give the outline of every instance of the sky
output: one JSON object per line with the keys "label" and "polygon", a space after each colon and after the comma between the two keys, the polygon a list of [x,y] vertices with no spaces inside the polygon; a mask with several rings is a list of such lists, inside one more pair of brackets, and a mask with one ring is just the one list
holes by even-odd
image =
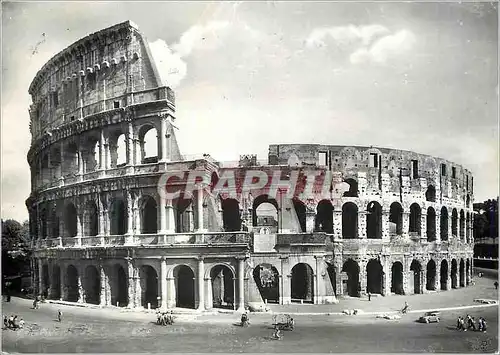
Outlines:
{"label": "sky", "polygon": [[31,102],[27,89],[39,69],[54,55],[82,37],[128,19],[135,23],[148,40],[163,80],[176,91],[177,138],[182,153],[186,155],[208,153],[218,160],[237,160],[240,154],[258,154],[258,159],[267,160],[268,144],[309,143],[340,145],[369,145],[408,150],[440,157],[462,165],[473,172],[476,202],[498,196],[498,12],[496,3],[313,2],[269,2],[2,2],[1,199],[2,217],[23,220],[29,217],[24,203],[30,192],[30,172],[26,157],[30,142],[28,106]]}

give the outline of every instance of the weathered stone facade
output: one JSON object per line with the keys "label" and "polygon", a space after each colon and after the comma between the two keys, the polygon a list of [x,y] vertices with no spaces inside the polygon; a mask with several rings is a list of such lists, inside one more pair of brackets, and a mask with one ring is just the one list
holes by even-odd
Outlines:
{"label": "weathered stone facade", "polygon": [[[307,145],[271,145],[267,165],[259,166],[254,156],[243,156],[238,167],[226,168],[208,156],[189,159],[181,155],[175,137],[175,103],[173,90],[162,85],[144,38],[133,24],[126,22],[85,37],[58,54],[43,67],[30,86],[32,146],[28,154],[32,175],[32,193],[27,202],[34,249],[34,282],[39,292],[51,298],[113,306],[209,309],[213,307],[258,308],[267,302],[287,304],[291,302],[322,303],[338,302],[339,296],[358,296],[367,292],[384,295],[418,293],[466,286],[472,279],[472,222],[473,183],[471,172],[451,162],[411,152],[380,148]],[[311,167],[334,178],[329,198],[271,198],[265,189],[240,194],[235,198],[209,193],[223,171],[229,171],[241,180],[249,170],[280,172],[284,177]],[[166,172],[194,171],[209,178],[210,184],[199,183],[195,192],[168,200],[158,192],[160,177]],[[278,221],[271,230],[268,220],[257,217],[257,208],[263,202],[275,207]],[[156,133],[153,153],[146,141],[151,132]],[[167,186],[181,186],[179,182],[169,181]]]}

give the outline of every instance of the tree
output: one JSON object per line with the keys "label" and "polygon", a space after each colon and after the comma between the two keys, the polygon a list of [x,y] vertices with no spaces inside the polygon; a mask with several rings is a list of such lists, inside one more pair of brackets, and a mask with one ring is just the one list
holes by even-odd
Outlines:
{"label": "tree", "polygon": [[29,261],[31,254],[29,240],[29,222],[25,221],[22,225],[15,220],[9,219],[10,220],[1,221],[2,229],[2,274],[5,276],[18,275],[24,272],[29,266]]}

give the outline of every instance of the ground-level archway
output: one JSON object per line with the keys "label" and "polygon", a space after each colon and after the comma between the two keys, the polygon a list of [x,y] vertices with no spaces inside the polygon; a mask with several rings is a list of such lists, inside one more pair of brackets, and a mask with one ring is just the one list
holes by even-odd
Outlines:
{"label": "ground-level archway", "polygon": [[122,266],[118,264],[115,264],[112,269],[112,277],[109,278],[110,282],[111,296],[111,304],[120,307],[125,307],[129,304],[128,285],[128,281],[127,274]]}
{"label": "ground-level archway", "polygon": [[458,267],[456,259],[452,259],[451,268],[451,287],[453,288],[457,288],[458,286]]}
{"label": "ground-level archway", "polygon": [[148,305],[152,309],[158,308],[158,276],[156,271],[153,267],[148,265],[142,266],[140,271],[141,275],[141,287],[142,291],[141,298],[141,304],[144,308],[148,309]]}
{"label": "ground-level archway", "polygon": [[176,294],[176,307],[183,308],[195,308],[195,276],[193,270],[189,266],[183,265],[178,265],[173,270],[175,286]]}
{"label": "ground-level archway", "polygon": [[413,260],[410,266],[410,269],[413,273],[412,277],[413,283],[413,293],[416,294],[420,294],[421,292],[421,264],[417,260]]}
{"label": "ground-level archway", "polygon": [[367,289],[366,291],[372,294],[383,294],[383,269],[381,264],[379,260],[371,259],[368,263],[366,267],[367,279]]}
{"label": "ground-level archway", "polygon": [[92,265],[88,265],[85,270],[85,284],[84,282],[85,301],[86,303],[95,304],[100,304],[101,285],[100,274],[97,268]]}
{"label": "ground-level archway", "polygon": [[234,309],[234,301],[235,297],[234,288],[234,275],[231,269],[225,265],[215,265],[211,270],[210,274],[212,286],[212,304],[214,308],[221,308]]}
{"label": "ground-level archway", "polygon": [[52,288],[51,294],[51,298],[57,300],[61,299],[61,275],[60,266],[58,265],[54,265],[52,269],[52,281],[51,290]]}
{"label": "ground-level archway", "polygon": [[470,270],[470,262],[468,257],[466,260],[466,273],[465,277],[466,281],[466,285],[469,285],[471,281],[470,276],[471,275]]}
{"label": "ground-level archway", "polygon": [[279,274],[277,269],[273,265],[267,264],[258,264],[254,269],[253,273],[253,277],[256,283],[263,301],[266,303],[279,303]]}
{"label": "ground-level archway", "polygon": [[45,265],[42,265],[42,282],[43,288],[41,291],[43,297],[47,298],[49,297],[50,281],[49,271],[49,267],[47,264],[43,264]]}
{"label": "ground-level archway", "polygon": [[67,291],[66,300],[72,302],[77,302],[79,298],[79,278],[78,271],[76,267],[72,265],[67,266],[66,279],[66,285]]}
{"label": "ground-level archway", "polygon": [[399,262],[394,262],[391,269],[391,293],[396,293],[394,294],[402,295],[404,294],[403,279],[403,267],[402,263],[398,261]]}
{"label": "ground-level archway", "polygon": [[427,264],[426,271],[426,290],[435,290],[436,288],[436,265],[435,261],[431,259]]}
{"label": "ground-level archway", "polygon": [[345,272],[347,275],[347,282],[343,285],[344,291],[343,293],[348,295],[352,297],[359,297],[360,295],[361,287],[359,281],[359,274],[360,270],[357,262],[349,258],[343,265],[342,272]]}
{"label": "ground-level archway", "polygon": [[459,272],[460,283],[460,287],[464,287],[466,286],[465,275],[465,264],[463,259],[460,259]]}
{"label": "ground-level archway", "polygon": [[313,272],[312,267],[305,263],[299,263],[294,266],[291,271],[291,296],[292,302],[308,302],[313,303],[314,299],[314,289]]}
{"label": "ground-level archway", "polygon": [[447,290],[448,274],[448,263],[446,260],[442,260],[440,270],[440,284],[441,290]]}

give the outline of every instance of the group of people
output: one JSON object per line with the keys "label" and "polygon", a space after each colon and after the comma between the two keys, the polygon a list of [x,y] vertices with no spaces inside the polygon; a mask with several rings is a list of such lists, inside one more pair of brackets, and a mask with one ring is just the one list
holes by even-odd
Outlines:
{"label": "group of people", "polygon": [[21,319],[16,315],[11,315],[10,317],[4,316],[4,329],[10,329],[15,330],[24,328],[25,322],[22,317]]}
{"label": "group of people", "polygon": [[163,312],[158,311],[157,314],[157,324],[160,325],[172,325],[174,322],[173,312],[170,310],[171,311]]}
{"label": "group of people", "polygon": [[471,315],[466,315],[466,317],[458,317],[457,322],[457,329],[459,330],[466,331],[470,329],[471,330],[475,331],[477,330],[482,332],[486,332],[486,328],[487,328],[485,319],[482,317],[480,317],[477,323],[477,327],[474,317],[470,316]]}

